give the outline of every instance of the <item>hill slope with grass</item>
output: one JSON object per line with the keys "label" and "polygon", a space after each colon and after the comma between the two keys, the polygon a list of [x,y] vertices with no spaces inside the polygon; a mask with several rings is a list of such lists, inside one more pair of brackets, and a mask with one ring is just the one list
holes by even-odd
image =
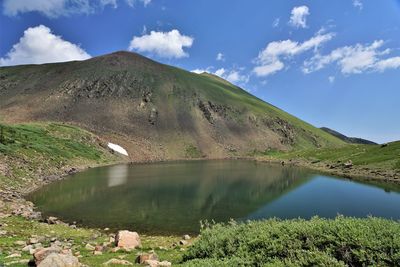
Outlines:
{"label": "hill slope with grass", "polygon": [[336,131],[326,127],[321,127],[320,129],[342,140],[347,143],[354,144],[367,144],[374,145],[378,144],[369,140],[364,139],[355,137],[349,137],[342,134]]}
{"label": "hill slope with grass", "polygon": [[250,151],[271,149],[286,151],[295,148],[304,148],[338,146],[345,143],[335,137],[253,96],[244,90],[222,79],[209,74],[196,74],[156,62],[134,53],[124,52],[118,52],[84,61],[37,65],[26,65],[0,68],[0,119],[7,122],[53,121],[70,123],[82,127],[123,146],[128,151],[133,161],[148,160],[205,157],[226,157],[247,155]]}

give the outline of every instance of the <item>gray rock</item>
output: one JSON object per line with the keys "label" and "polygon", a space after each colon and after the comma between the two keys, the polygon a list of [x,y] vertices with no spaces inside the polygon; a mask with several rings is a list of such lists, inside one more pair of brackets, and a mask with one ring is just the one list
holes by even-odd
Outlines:
{"label": "gray rock", "polygon": [[67,255],[54,253],[50,253],[39,265],[36,266],[41,267],[78,267],[81,265],[80,264],[77,258],[71,255]]}

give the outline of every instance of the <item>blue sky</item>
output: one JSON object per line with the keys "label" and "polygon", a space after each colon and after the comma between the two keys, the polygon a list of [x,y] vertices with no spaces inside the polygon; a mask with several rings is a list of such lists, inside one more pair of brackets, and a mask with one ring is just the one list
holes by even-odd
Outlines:
{"label": "blue sky", "polygon": [[375,1],[371,0],[318,1],[210,0],[194,1],[137,0],[1,0],[0,29],[0,66],[85,59],[119,50],[135,51],[161,62],[173,65],[192,71],[208,71],[219,75],[242,87],[266,101],[316,126],[327,126],[350,136],[364,137],[379,142],[400,140],[400,0]]}

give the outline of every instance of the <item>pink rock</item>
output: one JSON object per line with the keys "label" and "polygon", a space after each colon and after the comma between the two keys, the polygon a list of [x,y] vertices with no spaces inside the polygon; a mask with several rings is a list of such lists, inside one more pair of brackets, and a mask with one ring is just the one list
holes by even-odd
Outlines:
{"label": "pink rock", "polygon": [[132,232],[125,230],[121,231],[119,231],[116,237],[116,243],[117,247],[118,247],[126,249],[134,249],[141,246],[141,243],[140,238],[137,232]]}

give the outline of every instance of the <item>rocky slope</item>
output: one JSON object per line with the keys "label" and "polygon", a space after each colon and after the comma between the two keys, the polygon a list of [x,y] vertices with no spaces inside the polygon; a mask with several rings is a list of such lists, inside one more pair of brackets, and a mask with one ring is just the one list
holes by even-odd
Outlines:
{"label": "rocky slope", "polygon": [[363,144],[374,145],[378,144],[372,141],[360,138],[354,137],[349,137],[342,134],[336,131],[326,127],[321,127],[320,129],[342,140],[347,143],[354,144]]}
{"label": "rocky slope", "polygon": [[202,157],[211,157],[216,158],[238,156],[243,156],[255,150],[289,150],[293,148],[323,147],[342,145],[342,141],[321,130],[314,127],[255,97],[238,87],[210,74],[195,74],[173,67],[161,64],[136,54],[127,52],[118,52],[90,59],[85,61],[38,65],[28,65],[0,68],[0,120],[9,122],[44,121],[68,122],[90,130],[104,138],[126,147],[133,161]]}

